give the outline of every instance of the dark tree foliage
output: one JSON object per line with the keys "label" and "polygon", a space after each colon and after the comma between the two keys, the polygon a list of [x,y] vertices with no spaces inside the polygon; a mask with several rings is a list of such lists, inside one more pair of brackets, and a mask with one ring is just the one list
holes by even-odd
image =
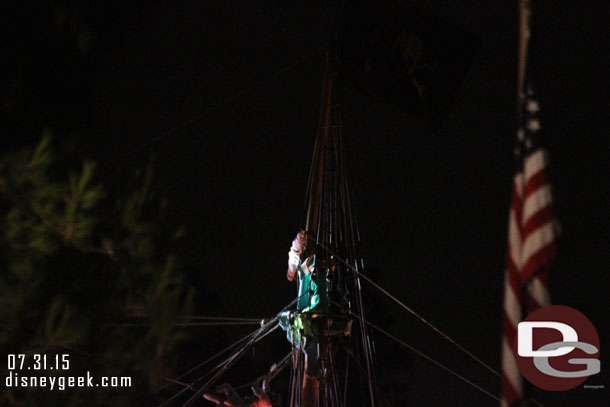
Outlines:
{"label": "dark tree foliage", "polygon": [[[19,375],[80,376],[90,371],[93,376],[132,376],[132,387],[127,389],[80,389],[56,391],[9,388],[0,393],[0,404],[25,406],[140,405],[152,404],[165,376],[171,376],[177,347],[184,344],[186,330],[175,325],[192,313],[193,293],[171,250],[182,231],[167,227],[163,216],[165,202],[152,191],[152,167],[136,172],[127,192],[115,191],[103,187],[95,180],[95,162],[84,161],[78,171],[66,171],[65,159],[60,159],[51,148],[51,138],[47,133],[36,147],[5,155],[0,160],[0,354],[26,354],[26,364],[31,365],[33,355],[69,354],[70,368],[66,371],[16,371]],[[3,379],[8,375],[7,362],[0,363]]]}

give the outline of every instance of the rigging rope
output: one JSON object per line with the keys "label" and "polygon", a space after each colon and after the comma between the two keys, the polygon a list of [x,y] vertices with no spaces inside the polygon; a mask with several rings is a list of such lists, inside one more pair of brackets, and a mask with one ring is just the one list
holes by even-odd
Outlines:
{"label": "rigging rope", "polygon": [[246,321],[259,322],[265,318],[251,318],[229,317],[207,316],[185,316],[181,318],[189,319],[208,320],[216,320],[237,321]]}
{"label": "rigging rope", "polygon": [[[208,373],[208,377],[212,373],[214,375],[190,397],[181,407],[186,407],[192,405],[215,381],[219,379],[222,374],[234,363],[252,346],[257,342],[261,340],[272,332],[279,328],[278,321],[282,313],[296,303],[296,298],[287,305],[269,321],[265,321],[263,325],[257,330],[236,343],[235,345],[244,341],[244,339],[250,339],[248,343],[241,347],[238,352],[232,355],[224,361],[220,363]],[[159,407],[163,406],[183,393],[187,390],[192,388],[192,386],[183,389],[168,400],[162,403]],[[183,376],[189,373],[199,367],[195,367],[183,375]],[[195,382],[200,381],[205,375],[195,380]],[[233,345],[225,350],[234,347]]]}
{"label": "rigging rope", "polygon": [[[422,321],[422,322],[466,354],[472,359],[499,377],[502,377],[499,373],[454,340],[441,330],[420,315],[367,276],[349,264],[343,259],[335,254],[329,249],[317,242],[321,247],[355,273],[364,279],[403,308]],[[392,339],[433,363],[473,386],[498,401],[501,401],[501,399],[462,376],[456,372],[438,362],[422,352],[416,349],[379,327],[365,320],[366,324],[377,330]],[[544,407],[541,403],[531,397],[529,400],[540,407]],[[350,310],[350,313],[359,318],[361,317]]]}
{"label": "rigging rope", "polygon": [[[348,356],[349,356],[347,360],[353,359],[359,369],[364,375],[368,377],[368,373],[358,360],[351,352],[347,352]],[[379,390],[379,389],[376,383],[375,384],[375,389],[382,399],[386,405],[391,407],[391,404]]]}
{"label": "rigging rope", "polygon": [[[260,325],[260,321],[213,321],[209,322],[183,322],[185,323],[178,322],[172,325],[178,327],[204,326],[228,326],[251,325]],[[111,324],[111,326],[126,327],[147,327],[151,324],[143,323],[121,323],[119,324]]]}
{"label": "rigging rope", "polygon": [[367,325],[368,325],[385,335],[399,344],[403,346],[434,364],[438,367],[448,372],[470,385],[492,398],[498,401],[501,401],[501,398],[495,395],[458,373],[437,361],[433,359],[429,356],[391,334],[374,324],[366,320]]}
{"label": "rigging rope", "polygon": [[[260,328],[255,335],[249,342],[249,343],[228,359],[222,364],[219,367],[218,371],[185,402],[181,407],[187,407],[192,405],[198,398],[202,396],[205,391],[234,363],[255,343],[272,331],[279,327],[278,321],[279,319],[279,315]],[[260,333],[264,335],[259,338]],[[273,324],[274,326],[270,328]]]}
{"label": "rigging rope", "polygon": [[276,376],[288,366],[289,362],[292,357],[293,353],[291,350],[287,355],[278,362],[271,367],[270,372],[266,374],[261,376],[255,380],[238,386],[233,386],[234,390],[239,390],[253,386],[261,386],[263,381],[266,381],[268,385]]}
{"label": "rigging rope", "polygon": [[[241,343],[253,337],[259,330],[257,329],[246,335],[232,344],[223,349],[212,356],[206,360],[193,367],[187,371],[172,380],[179,380],[196,370],[202,367],[226,352],[232,349]],[[296,303],[296,300],[293,300],[280,311],[280,313],[284,311],[289,308]],[[167,386],[167,384],[156,390],[158,391],[162,389]]]}
{"label": "rigging rope", "polygon": [[174,127],[157,136],[150,139],[141,144],[141,145],[119,157],[119,159],[122,159],[140,151],[151,145],[156,143],[165,138],[181,130],[198,121],[210,113],[234,101],[240,97],[250,92],[266,82],[297,66],[318,54],[325,49],[325,47],[321,47],[279,70],[267,77],[221,101]]}
{"label": "rigging rope", "polygon": [[[208,376],[213,375],[214,377],[206,382],[203,386],[196,390],[196,394],[191,397],[183,406],[187,406],[193,403],[197,395],[200,395],[218,378],[220,370],[228,368],[229,363],[242,353],[245,348],[241,348],[238,352],[233,354],[226,359],[219,363],[204,375],[193,380],[192,384],[184,388],[162,403],[157,407],[161,407],[175,399],[184,393],[189,390],[195,390],[194,386]],[[256,337],[256,333],[260,333],[263,328],[259,328],[252,336]]]}
{"label": "rigging rope", "polygon": [[[501,399],[468,379],[446,366],[424,353],[415,348],[404,341],[391,334],[378,326],[369,321],[365,319],[365,323],[374,329],[378,331],[402,346],[415,353],[437,366],[457,377],[461,380],[472,386],[487,395],[493,398],[498,401],[501,401]],[[358,317],[358,315],[350,311],[351,314]],[[539,405],[541,404],[535,402]]]}
{"label": "rigging rope", "polygon": [[[462,376],[456,372],[438,362],[422,352],[416,349],[410,345],[384,330],[376,325],[368,321],[366,321],[367,324],[381,333],[385,335],[396,342],[429,361],[439,367],[445,370],[484,393],[498,401],[501,401],[501,399],[483,388]],[[541,403],[531,397],[529,400],[540,407],[544,407]]]}
{"label": "rigging rope", "polygon": [[320,243],[316,242],[323,249],[327,251],[338,260],[355,273],[364,279],[404,309],[410,313],[449,342],[455,346],[464,353],[498,377],[501,377],[501,374],[464,347],[458,343],[447,334],[428,321],[415,311],[386,290],[367,276],[339,256],[338,256],[329,249]]}
{"label": "rigging rope", "polygon": [[[165,378],[169,383],[166,384],[158,389],[157,391],[159,391],[166,387],[171,383],[174,383],[185,377],[187,375],[204,366],[218,357],[254,336],[259,330],[257,329],[233,343],[227,347],[218,352],[206,360],[193,367],[192,368],[173,379],[169,378]],[[191,388],[191,384],[169,398],[159,405],[160,407],[168,403],[178,397],[186,391]]]}
{"label": "rigging rope", "polygon": [[182,323],[178,323],[174,326],[186,327],[195,326],[228,326],[251,325],[260,325],[260,321],[255,322],[253,321],[231,321],[227,322],[200,322]]}
{"label": "rigging rope", "polygon": [[419,314],[399,300],[361,272],[358,272],[360,276],[379,290],[395,302],[437,333],[445,339],[478,363],[497,376],[501,378],[501,374],[464,347],[458,343],[448,335],[424,318]]}

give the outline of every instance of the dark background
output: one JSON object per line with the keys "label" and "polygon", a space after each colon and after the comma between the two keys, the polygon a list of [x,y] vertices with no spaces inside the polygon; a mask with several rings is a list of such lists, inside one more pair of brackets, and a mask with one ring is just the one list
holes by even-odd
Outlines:
{"label": "dark background", "polygon": [[[181,257],[198,275],[192,281],[215,315],[267,318],[293,299],[294,287],[285,280],[286,252],[302,221],[304,195],[319,110],[323,59],[322,51],[278,75],[270,76],[326,45],[330,7],[322,0],[311,1],[136,3],[54,2],[4,11],[4,54],[9,65],[3,79],[3,114],[4,150],[36,141],[45,126],[54,129],[66,151],[100,162],[99,178],[120,184],[122,175],[155,156],[157,183],[170,200],[173,222],[188,226]],[[443,128],[430,133],[418,117],[346,86],[342,87],[349,165],[361,230],[363,253],[369,271],[379,283],[491,365],[500,370],[501,318],[515,115],[517,26],[517,2],[483,1],[413,1],[431,13],[476,35],[482,42]],[[610,384],[604,351],[609,333],[606,273],[610,271],[608,192],[610,150],[605,139],[609,132],[610,12],[606,2],[537,1],[534,61],[557,209],[563,230],[560,254],[550,277],[553,303],[571,306],[588,315],[600,333],[602,373],[589,379],[585,384],[606,386],[603,390],[578,388],[564,393],[534,392],[537,399],[547,406],[607,406]],[[498,403],[420,358],[377,337],[381,366],[405,364],[390,392],[403,388],[411,405],[452,406],[458,398],[468,405],[492,406]],[[439,360],[498,395],[499,380],[470,361],[410,315],[381,299],[378,291],[366,290],[372,309],[370,317],[417,348]],[[227,340],[240,337],[227,330]]]}

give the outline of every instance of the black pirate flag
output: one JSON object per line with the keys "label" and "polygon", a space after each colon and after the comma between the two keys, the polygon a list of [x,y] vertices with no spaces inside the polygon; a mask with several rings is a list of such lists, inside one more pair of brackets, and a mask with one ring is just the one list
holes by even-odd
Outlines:
{"label": "black pirate flag", "polygon": [[348,0],[344,12],[341,41],[341,60],[343,72],[350,82],[365,93],[383,97],[387,102],[414,113],[424,119],[432,130],[437,130],[449,113],[459,85],[465,76],[480,42],[475,36],[414,6],[409,6],[398,0]]}

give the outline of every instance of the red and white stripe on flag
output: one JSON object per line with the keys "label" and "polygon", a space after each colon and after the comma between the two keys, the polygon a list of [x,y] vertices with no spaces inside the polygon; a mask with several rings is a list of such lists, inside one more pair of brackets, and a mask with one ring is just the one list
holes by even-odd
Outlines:
{"label": "red and white stripe on flag", "polygon": [[[507,262],[504,284],[503,336],[502,345],[502,407],[515,406],[519,405],[523,397],[523,382],[512,349],[517,327],[522,318],[522,308],[529,312],[551,303],[548,287],[548,264],[556,252],[556,241],[559,234],[559,225],[554,215],[552,196],[546,169],[548,160],[546,151],[540,147],[522,156],[523,162],[520,170],[515,173],[512,188],[512,202],[509,217],[509,232]],[[524,139],[522,128],[518,137]]]}

